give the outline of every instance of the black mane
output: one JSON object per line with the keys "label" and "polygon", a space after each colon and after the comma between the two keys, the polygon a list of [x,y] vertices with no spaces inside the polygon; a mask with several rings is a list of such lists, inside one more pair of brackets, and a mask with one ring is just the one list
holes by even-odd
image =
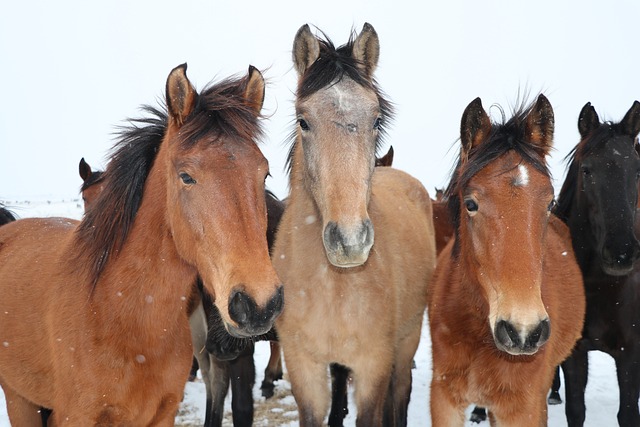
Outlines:
{"label": "black mane", "polygon": [[[85,257],[90,268],[91,280],[95,284],[109,259],[121,249],[133,224],[142,200],[145,183],[165,135],[168,123],[168,115],[164,104],[160,109],[146,105],[141,108],[147,117],[128,120],[128,126],[120,127],[117,133],[118,139],[112,150],[109,163],[101,178],[104,183],[104,189],[85,214],[76,232],[78,255]],[[238,143],[253,142],[263,135],[259,115],[245,100],[244,93],[247,78],[239,79],[228,79],[204,89],[197,97],[196,105],[180,130],[181,146],[185,149],[195,145],[205,134],[208,140],[215,144],[220,136],[230,136]]]}
{"label": "black mane", "polygon": [[454,227],[455,235],[454,249],[453,254],[457,256],[459,249],[459,233],[461,201],[459,195],[469,182],[478,172],[504,154],[512,150],[522,158],[522,162],[525,162],[546,175],[551,176],[545,158],[545,153],[538,147],[528,142],[526,131],[526,118],[534,105],[526,107],[521,106],[506,123],[492,123],[491,132],[484,141],[471,149],[465,162],[459,157],[453,172],[451,180],[444,193],[444,199],[447,203],[447,207]]}
{"label": "black mane", "polygon": [[[368,77],[364,71],[364,66],[351,55],[356,35],[353,31],[348,42],[340,47],[336,48],[331,40],[323,33],[324,39],[318,38],[320,49],[319,57],[304,73],[298,84],[297,95],[298,99],[304,99],[327,87],[338,83],[346,76],[361,86],[376,92],[380,108],[381,123],[376,144],[376,155],[383,144],[386,133],[386,128],[392,119],[393,115],[393,104],[386,99],[384,94],[379,88],[375,79]],[[286,169],[290,173],[293,154],[296,143],[296,129],[294,129],[289,136],[288,140],[292,141],[286,163]]]}

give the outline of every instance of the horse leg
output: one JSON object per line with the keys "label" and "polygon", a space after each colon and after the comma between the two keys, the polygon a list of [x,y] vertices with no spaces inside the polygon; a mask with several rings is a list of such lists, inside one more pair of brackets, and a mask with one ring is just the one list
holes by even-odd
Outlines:
{"label": "horse leg", "polygon": [[554,377],[551,390],[547,400],[550,405],[554,405],[561,404],[562,400],[559,393],[560,385],[560,367],[558,366],[555,371]]}
{"label": "horse leg", "polygon": [[487,413],[484,407],[475,406],[470,416],[470,421],[474,423],[480,423],[486,420],[487,418]]}
{"label": "horse leg", "polygon": [[344,418],[348,413],[348,407],[347,384],[350,371],[347,367],[335,363],[330,366],[332,381],[332,395],[331,408],[328,423],[329,427],[342,427]]}
{"label": "horse leg", "polygon": [[[440,379],[433,375],[431,382],[430,404],[431,422],[432,426],[454,427],[463,426],[465,421],[465,404],[457,403],[455,397],[450,394],[449,387],[446,379]],[[492,422],[491,425],[497,425]]]}
{"label": "horse leg", "polygon": [[205,349],[208,328],[207,325],[207,318],[201,301],[189,318],[194,352],[194,355],[197,360],[205,387],[206,393],[205,427],[221,426],[224,412],[224,401],[228,389],[229,381],[229,377],[228,366],[223,362],[219,362],[208,353]]}
{"label": "horse leg", "polygon": [[254,349],[254,344],[249,344],[236,359],[229,362],[230,370],[232,397],[232,409],[233,423],[234,427],[249,427],[253,425],[254,408],[254,404],[252,391],[255,380]]}
{"label": "horse leg", "polygon": [[567,421],[569,427],[578,427],[583,425],[585,420],[585,406],[584,393],[586,388],[588,376],[588,355],[587,351],[580,348],[580,343],[568,358],[561,364],[564,375],[565,385],[565,409]]}
{"label": "horse leg", "polygon": [[385,411],[385,425],[400,427],[405,427],[407,424],[408,408],[412,386],[412,370],[414,362],[413,358],[420,342],[421,332],[421,321],[413,332],[401,340],[398,344],[390,384],[390,392],[387,398],[387,403]]}
{"label": "horse leg", "polygon": [[199,365],[196,357],[194,356],[193,358],[192,365],[189,376],[188,380],[191,382],[192,382],[196,379],[197,375],[197,372],[199,368]]}
{"label": "horse leg", "polygon": [[633,349],[626,348],[615,360],[617,371],[617,375],[620,392],[620,398],[619,411],[617,415],[619,426],[640,426],[640,415],[638,405],[638,400],[640,396],[640,360],[638,352]]}
{"label": "horse leg", "polygon": [[291,384],[292,391],[298,407],[300,424],[301,427],[321,427],[329,407],[329,388],[327,382],[327,365],[323,363],[318,362],[302,353],[299,348],[294,349],[293,353],[288,353],[285,345],[285,363],[287,364],[289,377]]}
{"label": "horse leg", "polygon": [[261,385],[262,396],[268,399],[274,395],[274,381],[279,380],[283,378],[283,374],[281,352],[280,344],[276,341],[270,341],[270,358],[266,368],[265,367],[264,379]]}
{"label": "horse leg", "polygon": [[[359,364],[355,363],[352,369],[355,387],[355,397],[357,409],[356,427],[383,426],[384,409],[390,385],[392,367],[392,363],[384,363],[373,366],[369,363]],[[377,359],[374,355],[373,360]]]}
{"label": "horse leg", "polygon": [[6,404],[8,414],[10,423],[12,426],[39,427],[43,427],[43,422],[40,407],[25,399],[10,388],[3,385],[3,389],[5,394]]}

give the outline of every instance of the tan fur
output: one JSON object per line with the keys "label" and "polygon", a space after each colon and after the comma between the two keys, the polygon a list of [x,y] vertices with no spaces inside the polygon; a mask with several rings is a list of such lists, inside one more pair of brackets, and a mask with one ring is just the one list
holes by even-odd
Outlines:
{"label": "tan fur", "polygon": [[435,246],[429,196],[422,185],[409,175],[391,168],[377,168],[373,176],[371,196],[368,210],[376,232],[376,239],[368,260],[363,266],[350,269],[336,268],[327,261],[322,244],[322,224],[319,220],[308,225],[305,219],[318,213],[308,196],[297,186],[293,187],[279,230],[274,250],[273,263],[285,287],[286,308],[276,323],[294,393],[299,406],[310,405],[313,413],[323,418],[328,408],[328,392],[326,388],[327,366],[334,361],[353,369],[359,415],[372,395],[382,395],[383,404],[392,368],[395,363],[397,375],[405,377],[410,374],[411,362],[419,341],[426,289],[435,264]]}

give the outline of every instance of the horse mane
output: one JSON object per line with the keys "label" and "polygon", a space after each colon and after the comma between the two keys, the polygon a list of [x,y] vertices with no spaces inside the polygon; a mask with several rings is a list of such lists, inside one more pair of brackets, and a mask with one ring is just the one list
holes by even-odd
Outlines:
{"label": "horse mane", "polygon": [[16,220],[16,218],[14,214],[2,204],[0,204],[0,225],[3,225]]}
{"label": "horse mane", "polygon": [[512,150],[522,158],[522,162],[529,164],[549,177],[550,173],[545,158],[545,152],[540,148],[528,142],[526,132],[526,118],[535,104],[527,106],[521,104],[514,112],[511,118],[505,122],[504,113],[501,123],[492,123],[491,130],[485,141],[471,148],[465,161],[459,155],[454,168],[450,182],[444,192],[444,196],[454,229],[455,236],[453,250],[453,256],[457,256],[459,252],[459,246],[460,206],[461,202],[459,193],[479,171],[501,156]]}
{"label": "horse mane", "polygon": [[[128,119],[128,125],[119,127],[116,133],[118,139],[114,146],[106,169],[100,178],[104,183],[104,189],[86,212],[76,231],[76,245],[77,255],[85,258],[90,273],[91,281],[94,287],[108,262],[123,246],[134,221],[142,200],[145,183],[164,138],[168,124],[168,115],[165,103],[159,108],[147,105],[140,107],[147,117]],[[214,144],[223,136],[229,136],[237,143],[259,139],[263,134],[258,112],[245,100],[244,93],[247,77],[241,79],[229,78],[215,85],[206,87],[197,97],[196,105],[180,130],[180,148],[185,149],[192,147],[207,134],[209,143]]]}
{"label": "horse mane", "polygon": [[[577,183],[579,171],[579,166],[582,162],[595,148],[600,146],[605,141],[611,138],[615,135],[623,135],[625,134],[620,123],[607,122],[602,123],[579,142],[567,155],[564,160],[568,164],[566,177],[559,194],[558,203],[553,212],[560,219],[566,223],[575,200],[577,192]],[[636,152],[639,152],[640,147],[636,138],[634,145]]]}
{"label": "horse mane", "polygon": [[[385,96],[379,87],[377,81],[372,77],[367,76],[364,65],[352,56],[353,47],[357,34],[353,30],[347,43],[337,48],[324,32],[319,30],[324,38],[318,38],[320,49],[320,54],[316,61],[310,66],[305,71],[298,84],[297,99],[305,99],[326,87],[337,84],[346,76],[361,86],[375,92],[379,103],[381,122],[379,129],[375,150],[377,154],[387,135],[387,127],[393,117],[393,104]],[[294,127],[287,139],[291,145],[286,162],[287,173],[291,172],[293,154],[296,146],[296,130],[294,121]]]}

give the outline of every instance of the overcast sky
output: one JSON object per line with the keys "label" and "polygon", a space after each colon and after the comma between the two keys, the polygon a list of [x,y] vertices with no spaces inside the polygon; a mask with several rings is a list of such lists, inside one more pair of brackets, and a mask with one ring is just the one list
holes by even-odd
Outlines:
{"label": "overcast sky", "polygon": [[[287,149],[283,142],[291,127],[296,76],[291,64],[291,45],[297,29],[306,22],[326,32],[337,45],[345,43],[353,27],[359,32],[366,21],[372,24],[380,36],[381,56],[376,76],[382,88],[396,105],[396,118],[388,140],[396,149],[395,166],[417,176],[429,190],[446,184],[457,146],[460,118],[467,104],[480,95],[486,108],[497,103],[508,109],[523,91],[546,93],[556,114],[556,149],[550,161],[558,188],[565,173],[563,158],[578,141],[577,116],[584,103],[591,101],[602,118],[619,120],[640,95],[640,1],[396,1],[248,1],[24,1],[6,2],[0,16],[0,200],[24,200],[43,197],[55,199],[77,197],[79,185],[78,162],[82,156],[94,167],[103,168],[113,140],[112,131],[127,117],[138,117],[140,104],[156,104],[162,96],[167,75],[177,64],[188,62],[188,76],[199,90],[207,83],[234,74],[245,74],[250,63],[262,70],[269,81],[265,105],[267,137],[261,147],[270,162],[272,178],[267,183],[281,198],[287,194],[287,179],[282,170]],[[491,108],[494,118],[500,110]]]}

